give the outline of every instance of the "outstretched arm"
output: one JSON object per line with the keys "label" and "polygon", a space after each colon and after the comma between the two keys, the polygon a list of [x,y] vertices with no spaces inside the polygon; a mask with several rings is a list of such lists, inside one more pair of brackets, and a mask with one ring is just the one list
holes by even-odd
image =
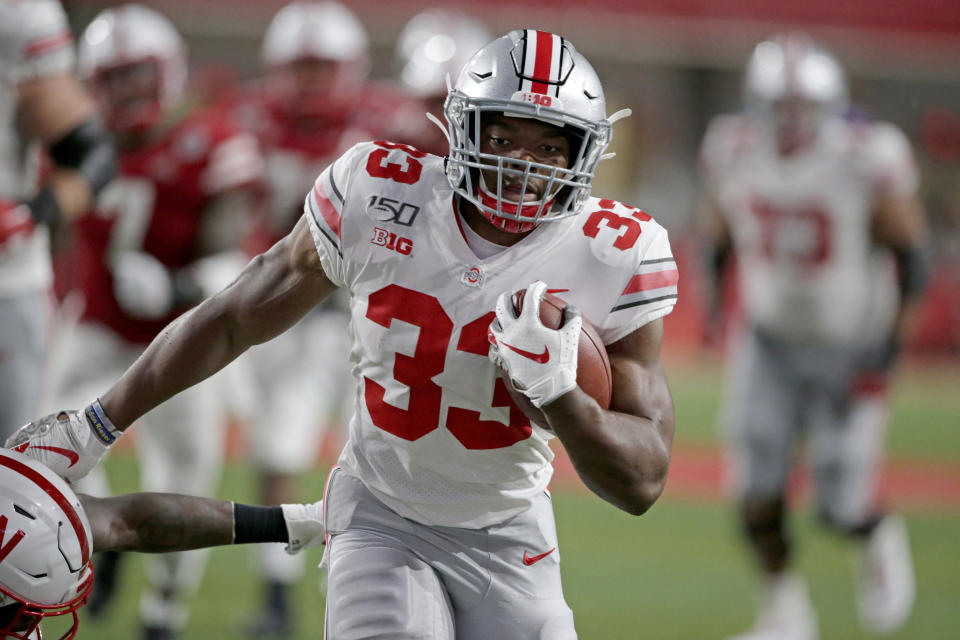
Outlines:
{"label": "outstretched arm", "polygon": [[268,251],[254,259],[231,285],[170,324],[148,347],[144,353],[101,398],[101,404],[106,414],[119,430],[123,430],[137,418],[177,393],[207,378],[236,358],[252,345],[264,342],[284,332],[335,289],[323,272],[306,219],[302,218],[292,232]]}
{"label": "outstretched arm", "polygon": [[293,231],[266,253],[254,259],[231,285],[170,324],[152,342],[141,356],[105,394],[81,411],[62,411],[26,425],[7,439],[5,445],[38,460],[69,481],[83,477],[102,457],[119,434],[140,416],[177,393],[205,379],[232,361],[252,345],[267,341],[288,328],[335,289],[324,273],[306,220],[302,218]]}
{"label": "outstretched arm", "polygon": [[290,554],[306,547],[323,545],[325,536],[322,521],[322,503],[285,505],[274,507],[258,507],[187,495],[156,493],[134,493],[110,498],[96,498],[86,495],[79,496],[91,526],[94,551],[114,550],[118,551],[167,552],[253,542],[287,542]]}
{"label": "outstretched arm", "polygon": [[84,495],[79,496],[91,526],[95,551],[114,550],[123,551],[162,552],[232,544],[234,523],[232,503],[213,499],[169,494],[137,493],[102,499]]}

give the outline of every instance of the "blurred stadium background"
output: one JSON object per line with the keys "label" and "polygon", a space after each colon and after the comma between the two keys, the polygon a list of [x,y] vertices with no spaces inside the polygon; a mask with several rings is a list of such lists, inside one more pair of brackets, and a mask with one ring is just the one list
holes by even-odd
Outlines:
{"label": "blurred stadium background", "polygon": [[[717,349],[704,347],[697,251],[691,235],[698,189],[694,157],[706,123],[715,113],[738,108],[740,69],[754,43],[783,28],[803,28],[829,46],[848,67],[854,101],[870,115],[898,124],[912,139],[922,174],[922,193],[934,232],[934,271],[919,326],[894,387],[887,470],[880,488],[886,500],[907,513],[917,565],[919,592],[915,612],[897,638],[946,640],[960,637],[960,563],[955,546],[960,537],[960,66],[960,3],[956,0],[866,0],[848,3],[822,0],[793,4],[751,0],[523,0],[447,3],[482,18],[495,34],[528,25],[564,34],[594,63],[607,91],[608,112],[630,106],[635,116],[617,125],[616,160],[602,166],[595,191],[642,207],[668,228],[681,265],[681,301],[667,323],[666,357],[677,406],[677,442],[666,497],[644,518],[633,519],[589,496],[562,461],[555,486],[567,592],[582,638],[704,639],[721,637],[747,627],[753,614],[751,573],[723,492],[722,462],[714,426],[722,370]],[[259,73],[259,43],[271,15],[285,3],[278,0],[171,0],[143,2],[167,14],[188,40],[195,97],[204,101]],[[809,516],[794,522],[798,534],[800,569],[808,576],[824,639],[863,638],[855,621],[848,546],[815,530]],[[187,639],[234,636],[242,618],[257,606],[257,586],[245,548],[215,551],[186,634]],[[391,78],[395,37],[408,18],[435,2],[353,0],[345,2],[363,21],[372,39],[372,78]],[[136,602],[141,567],[127,562],[121,600],[103,621],[85,621],[77,638],[129,638],[137,634]],[[239,434],[232,443],[232,461],[221,487],[221,497],[255,502],[256,491]],[[312,572],[299,588],[298,637],[320,638],[323,606],[318,592],[319,572]],[[115,489],[136,489],[135,459],[122,449],[108,462]],[[337,451],[332,440],[319,452],[317,472],[302,479],[302,495],[319,497],[326,472]],[[63,0],[77,34],[108,1]],[[795,498],[803,502],[806,484],[801,473]]]}

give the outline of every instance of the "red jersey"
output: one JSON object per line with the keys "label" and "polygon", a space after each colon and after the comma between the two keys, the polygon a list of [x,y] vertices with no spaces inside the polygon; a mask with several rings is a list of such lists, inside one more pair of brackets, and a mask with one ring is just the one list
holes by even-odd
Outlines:
{"label": "red jersey", "polygon": [[190,114],[162,136],[137,149],[120,151],[118,177],[100,193],[94,208],[74,225],[73,256],[66,276],[72,285],[58,289],[79,289],[86,298],[82,321],[103,323],[128,341],[147,344],[169,322],[187,308],[174,308],[166,318],[144,319],[129,316],[113,296],[113,279],[109,264],[112,255],[121,250],[134,250],[150,254],[172,272],[202,257],[199,236],[201,220],[206,208],[217,196],[234,189],[253,186],[259,179],[263,164],[255,139],[218,119],[211,111]]}
{"label": "red jersey", "polygon": [[395,120],[387,115],[398,111],[394,108],[409,99],[380,85],[368,84],[360,92],[356,108],[323,116],[294,115],[264,84],[256,83],[244,88],[225,110],[229,120],[257,137],[264,156],[268,206],[263,208],[264,218],[257,226],[255,237],[248,245],[250,253],[260,253],[290,232],[303,212],[304,199],[322,170],[357,142],[388,137]]}

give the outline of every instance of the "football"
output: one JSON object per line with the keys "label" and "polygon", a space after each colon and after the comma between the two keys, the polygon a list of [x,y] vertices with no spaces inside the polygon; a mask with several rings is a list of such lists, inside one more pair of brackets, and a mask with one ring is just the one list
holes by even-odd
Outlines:
{"label": "football", "polygon": [[[596,400],[599,405],[605,409],[609,408],[612,395],[612,374],[608,355],[604,345],[593,325],[584,317],[579,341],[577,369],[577,384],[585,392]],[[544,326],[554,329],[560,328],[563,317],[563,311],[567,303],[556,295],[546,293],[540,307],[540,319]],[[539,426],[549,430],[546,420],[540,410],[532,404],[528,398],[520,392],[515,390],[507,379],[507,387],[514,402],[524,414]],[[511,298],[515,313],[520,314],[526,290],[518,290]]]}

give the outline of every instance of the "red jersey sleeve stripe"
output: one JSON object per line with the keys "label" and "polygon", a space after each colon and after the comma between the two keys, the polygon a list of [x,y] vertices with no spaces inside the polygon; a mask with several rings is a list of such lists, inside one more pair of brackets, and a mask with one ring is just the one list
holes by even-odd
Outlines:
{"label": "red jersey sleeve stripe", "polygon": [[655,272],[635,275],[628,283],[621,295],[626,295],[638,292],[678,285],[679,275],[677,268]]}
{"label": "red jersey sleeve stripe", "polygon": [[73,529],[80,543],[82,565],[86,565],[90,558],[90,545],[80,517],[75,508],[68,499],[56,486],[40,473],[19,461],[6,456],[0,456],[0,465],[5,466],[29,479],[52,498],[65,514]]}
{"label": "red jersey sleeve stripe", "polygon": [[339,239],[341,238],[341,218],[340,214],[328,197],[322,183],[322,177],[314,184],[313,194],[319,211],[326,223]]}
{"label": "red jersey sleeve stripe", "polygon": [[58,48],[69,45],[72,41],[72,35],[68,30],[60,33],[41,38],[31,42],[24,48],[24,55],[28,58],[38,56]]}

